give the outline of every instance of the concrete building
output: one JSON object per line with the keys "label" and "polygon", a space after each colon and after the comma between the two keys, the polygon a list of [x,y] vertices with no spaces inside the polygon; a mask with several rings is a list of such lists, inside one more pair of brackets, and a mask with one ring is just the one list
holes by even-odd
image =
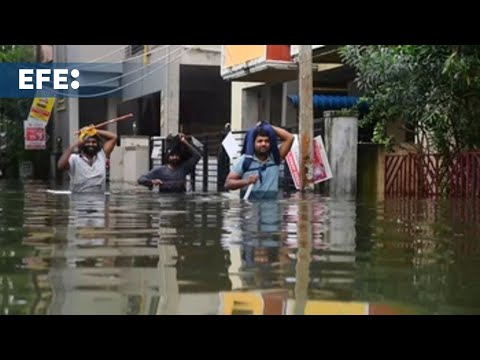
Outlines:
{"label": "concrete building", "polygon": [[[246,129],[260,120],[266,120],[276,125],[287,126],[293,126],[298,124],[298,112],[295,100],[298,95],[298,71],[296,61],[298,50],[297,45],[224,45],[222,64],[222,77],[226,80],[232,80],[232,114],[231,119],[232,129],[237,130]],[[328,95],[357,96],[358,92],[353,84],[354,72],[342,63],[337,50],[340,45],[312,45],[313,51],[312,59],[314,64],[313,79],[313,86],[314,94]],[[321,109],[317,108],[314,117],[321,117]],[[266,48],[265,54],[262,53],[262,48]]]}
{"label": "concrete building", "polygon": [[[222,49],[222,61],[221,74],[224,79],[233,81],[232,90],[232,130],[246,130],[259,121],[265,120],[272,124],[289,128],[297,128],[299,123],[298,116],[299,91],[298,78],[298,45],[224,45]],[[347,100],[352,100],[349,108],[358,101],[351,95],[358,95],[353,84],[355,72],[342,63],[338,50],[339,45],[312,45],[312,63],[314,117],[324,129],[324,141],[329,161],[332,166],[333,178],[327,182],[328,194],[338,196],[356,196],[358,124],[356,117],[337,121],[337,115],[333,115],[332,121],[320,121],[327,118],[326,110],[340,110],[346,107]],[[347,139],[340,143],[339,139]]]}
{"label": "concrete building", "polygon": [[131,112],[135,115],[132,120],[110,125],[110,130],[115,131],[122,137],[127,135],[164,136],[181,130],[192,135],[221,130],[230,119],[230,83],[220,77],[220,45],[53,45],[53,61],[59,63],[89,63],[81,73],[81,86],[85,86],[89,93],[99,95],[76,98],[58,98],[52,119],[54,124],[51,136],[61,141],[62,150],[75,139],[74,132],[83,126],[98,123]]}

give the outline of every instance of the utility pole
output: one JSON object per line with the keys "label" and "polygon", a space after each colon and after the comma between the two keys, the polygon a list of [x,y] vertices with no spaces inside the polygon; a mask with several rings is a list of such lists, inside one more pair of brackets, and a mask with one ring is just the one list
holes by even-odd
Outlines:
{"label": "utility pole", "polygon": [[295,269],[296,278],[294,291],[295,295],[295,300],[294,315],[303,315],[308,301],[308,291],[310,283],[310,267],[312,259],[311,253],[312,251],[312,238],[313,234],[312,219],[312,204],[308,201],[303,201],[298,204],[298,220],[297,224],[298,238],[298,246],[296,266]]}
{"label": "utility pole", "polygon": [[312,45],[299,45],[299,130],[300,170],[300,188],[302,192],[311,187],[313,176],[313,82],[312,59]]}

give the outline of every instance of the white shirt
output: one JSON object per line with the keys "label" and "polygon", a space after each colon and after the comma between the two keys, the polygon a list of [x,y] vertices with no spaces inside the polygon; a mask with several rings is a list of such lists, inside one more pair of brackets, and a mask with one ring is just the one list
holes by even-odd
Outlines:
{"label": "white shirt", "polygon": [[106,188],[106,154],[102,148],[93,159],[92,165],[89,164],[88,159],[80,154],[72,154],[69,158],[70,191],[75,192],[105,192]]}

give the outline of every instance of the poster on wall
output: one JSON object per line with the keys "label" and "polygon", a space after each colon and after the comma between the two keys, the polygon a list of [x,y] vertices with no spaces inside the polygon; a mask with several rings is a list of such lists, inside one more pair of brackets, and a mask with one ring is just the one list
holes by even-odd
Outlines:
{"label": "poster on wall", "polygon": [[28,120],[24,122],[24,126],[25,150],[42,150],[46,149],[46,135],[45,126],[35,121]]}

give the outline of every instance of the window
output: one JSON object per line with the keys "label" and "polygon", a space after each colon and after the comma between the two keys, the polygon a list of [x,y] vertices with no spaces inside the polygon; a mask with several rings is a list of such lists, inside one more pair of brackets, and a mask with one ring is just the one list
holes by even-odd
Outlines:
{"label": "window", "polygon": [[144,45],[130,45],[129,47],[128,56],[134,56],[142,53],[144,49]]}

